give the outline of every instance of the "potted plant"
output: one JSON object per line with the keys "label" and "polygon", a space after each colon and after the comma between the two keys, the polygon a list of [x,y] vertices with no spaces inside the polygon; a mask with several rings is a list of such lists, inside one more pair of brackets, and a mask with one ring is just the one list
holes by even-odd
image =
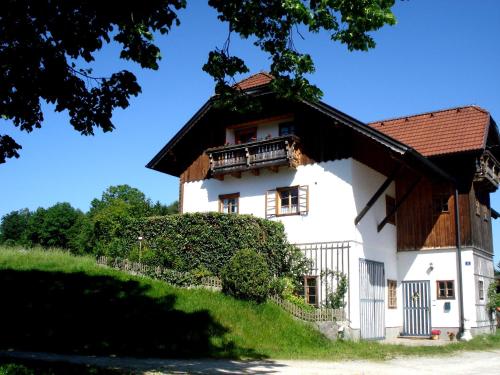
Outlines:
{"label": "potted plant", "polygon": [[441,333],[441,331],[437,329],[433,329],[431,332],[431,339],[434,340],[438,340]]}
{"label": "potted plant", "polygon": [[453,341],[455,339],[456,335],[456,333],[454,332],[447,332],[447,334],[449,338],[450,341]]}

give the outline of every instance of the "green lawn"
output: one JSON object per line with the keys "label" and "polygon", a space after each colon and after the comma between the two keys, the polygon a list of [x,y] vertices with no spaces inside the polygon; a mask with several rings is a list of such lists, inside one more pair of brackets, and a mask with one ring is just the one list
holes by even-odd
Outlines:
{"label": "green lawn", "polygon": [[427,347],[407,347],[392,345],[382,345],[375,342],[330,342],[309,325],[296,320],[272,303],[256,304],[236,300],[219,293],[201,289],[179,289],[159,281],[143,277],[135,277],[122,272],[97,266],[91,257],[75,257],[59,251],[35,251],[23,252],[0,248],[0,297],[3,305],[0,311],[1,332],[0,349],[9,349],[105,355],[119,355],[161,357],[272,358],[306,358],[328,360],[355,359],[385,359],[400,355],[441,355],[461,350],[482,350],[500,347],[500,335],[478,337],[469,343],[458,343],[439,348]]}

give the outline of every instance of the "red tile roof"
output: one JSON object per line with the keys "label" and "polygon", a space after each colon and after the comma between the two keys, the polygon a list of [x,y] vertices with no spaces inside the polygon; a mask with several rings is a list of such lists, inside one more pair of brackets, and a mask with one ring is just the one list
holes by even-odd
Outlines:
{"label": "red tile roof", "polygon": [[262,72],[255,74],[248,77],[235,84],[234,86],[242,90],[246,90],[251,89],[269,84],[272,80],[274,78],[271,74],[263,72]]}
{"label": "red tile roof", "polygon": [[369,123],[368,125],[413,148],[424,156],[431,156],[477,150],[484,148],[490,121],[490,114],[485,110],[476,106],[466,106],[392,119]]}

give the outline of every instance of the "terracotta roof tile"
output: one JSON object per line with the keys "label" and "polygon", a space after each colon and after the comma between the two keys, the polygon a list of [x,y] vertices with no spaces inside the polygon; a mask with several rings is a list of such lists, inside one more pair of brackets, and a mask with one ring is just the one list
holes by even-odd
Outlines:
{"label": "terracotta roof tile", "polygon": [[234,86],[242,90],[246,90],[266,85],[270,83],[274,77],[270,74],[265,72],[261,72],[256,74],[255,74],[248,77],[235,84]]}
{"label": "terracotta roof tile", "polygon": [[431,156],[475,150],[484,148],[491,115],[485,110],[476,106],[467,106],[391,119],[369,123],[368,125],[413,148],[424,156]]}

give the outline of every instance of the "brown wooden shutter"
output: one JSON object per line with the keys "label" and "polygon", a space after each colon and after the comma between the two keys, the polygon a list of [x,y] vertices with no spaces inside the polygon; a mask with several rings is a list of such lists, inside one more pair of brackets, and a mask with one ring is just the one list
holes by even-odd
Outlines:
{"label": "brown wooden shutter", "polygon": [[277,191],[275,190],[269,190],[266,192],[265,209],[265,216],[267,219],[275,217],[277,212]]}
{"label": "brown wooden shutter", "polygon": [[299,212],[302,216],[308,214],[309,208],[309,192],[308,185],[303,185],[298,187],[298,194]]}

